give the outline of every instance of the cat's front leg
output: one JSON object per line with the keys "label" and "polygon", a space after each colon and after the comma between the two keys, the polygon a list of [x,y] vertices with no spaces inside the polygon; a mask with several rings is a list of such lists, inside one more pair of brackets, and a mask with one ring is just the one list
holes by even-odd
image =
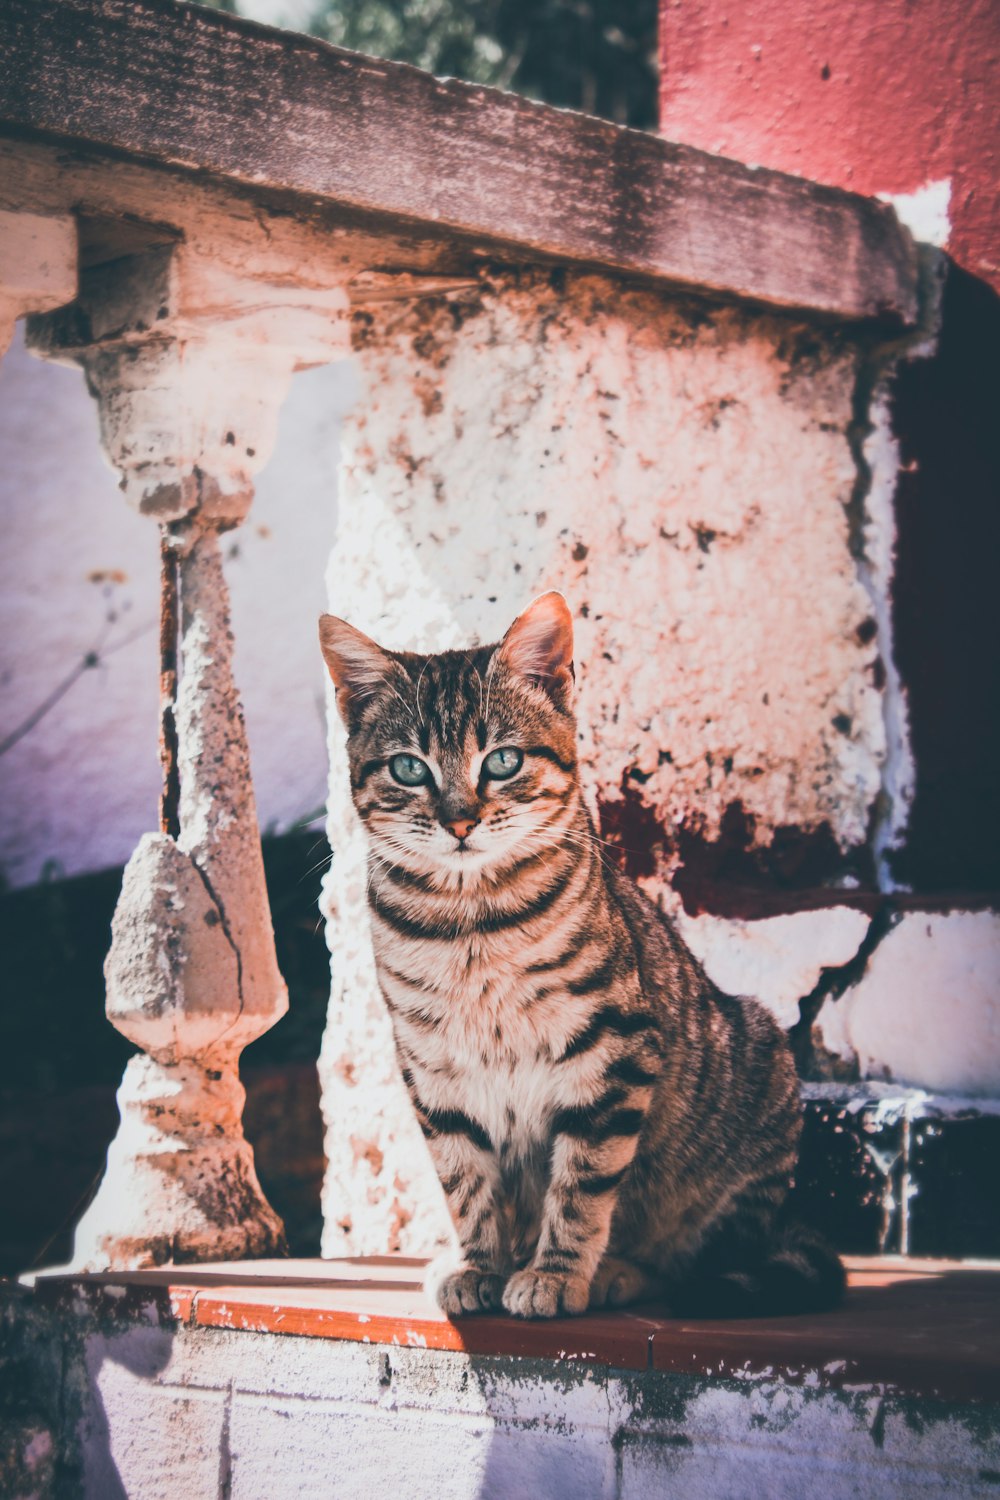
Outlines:
{"label": "cat's front leg", "polygon": [[500,1207],[500,1168],[485,1130],[459,1110],[433,1111],[418,1107],[417,1114],[442,1184],[459,1243],[459,1253],[448,1252],[430,1264],[424,1288],[447,1315],[459,1315],[500,1309],[511,1262],[507,1226]]}
{"label": "cat's front leg", "polygon": [[606,1250],[619,1188],[633,1160],[649,1096],[648,1087],[629,1092],[615,1084],[582,1106],[562,1110],[556,1115],[552,1128],[551,1175],[544,1203],[542,1229],[531,1265],[511,1276],[503,1292],[503,1304],[509,1312],[521,1317],[552,1317],[585,1312],[590,1304],[592,1284]]}

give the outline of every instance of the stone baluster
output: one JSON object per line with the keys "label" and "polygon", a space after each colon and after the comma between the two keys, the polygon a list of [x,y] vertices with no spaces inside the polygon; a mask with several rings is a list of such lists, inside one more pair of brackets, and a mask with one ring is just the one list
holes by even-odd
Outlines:
{"label": "stone baluster", "polygon": [[240,273],[196,256],[180,243],[149,250],[84,274],[79,300],[65,313],[31,321],[30,344],[42,356],[82,364],[99,407],[103,444],[129,501],[161,526],[162,570],[161,664],[163,789],[159,832],[144,834],[125,871],[106,968],[108,1018],[143,1050],[128,1062],[118,1096],[121,1122],[97,1196],[77,1228],[73,1265],[87,1269],[262,1256],[283,1251],[283,1226],[261,1191],[241,1122],[244,1093],[238,1077],[238,1054],[284,1014],[288,995],[277,966],[265,885],[243,714],[233,678],[229,604],[219,536],[242,522],[251,504],[253,476],[268,458],[292,371],[336,358],[344,349],[346,296],[339,286]]}

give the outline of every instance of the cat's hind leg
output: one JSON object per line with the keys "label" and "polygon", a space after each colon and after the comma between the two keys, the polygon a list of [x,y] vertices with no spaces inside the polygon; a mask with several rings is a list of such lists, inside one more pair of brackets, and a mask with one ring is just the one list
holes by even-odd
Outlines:
{"label": "cat's hind leg", "polygon": [[620,1307],[643,1300],[653,1300],[663,1296],[663,1281],[652,1272],[626,1259],[606,1254],[599,1265],[590,1289],[589,1308]]}

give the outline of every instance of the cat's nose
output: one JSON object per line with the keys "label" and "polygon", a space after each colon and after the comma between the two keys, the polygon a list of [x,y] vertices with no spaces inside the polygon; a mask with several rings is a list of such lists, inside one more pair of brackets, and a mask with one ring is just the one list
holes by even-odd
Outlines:
{"label": "cat's nose", "polygon": [[444,826],[459,840],[465,839],[478,824],[480,819],[466,816],[443,820]]}

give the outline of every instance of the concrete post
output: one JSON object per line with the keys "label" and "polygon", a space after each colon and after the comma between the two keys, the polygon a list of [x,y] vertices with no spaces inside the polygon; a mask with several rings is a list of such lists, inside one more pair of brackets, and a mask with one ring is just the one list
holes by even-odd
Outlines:
{"label": "concrete post", "polygon": [[82,364],[99,405],[103,443],[129,501],[160,524],[163,561],[161,651],[163,791],[159,832],[144,835],[127,867],[106,965],[108,1018],[143,1051],[128,1063],[118,1097],[122,1121],[98,1195],[78,1227],[73,1264],[86,1270],[281,1253],[284,1228],[261,1192],[241,1123],[244,1093],[238,1077],[238,1054],[285,1013],[288,994],[276,964],[243,716],[233,677],[229,606],[219,536],[242,521],[251,505],[253,477],[272,451],[278,414],[293,370],[337,357],[343,351],[345,295],[339,285],[269,284],[262,276],[242,278],[193,256],[180,243],[124,258],[85,275],[79,299],[65,315],[32,320],[30,342],[37,354]]}

